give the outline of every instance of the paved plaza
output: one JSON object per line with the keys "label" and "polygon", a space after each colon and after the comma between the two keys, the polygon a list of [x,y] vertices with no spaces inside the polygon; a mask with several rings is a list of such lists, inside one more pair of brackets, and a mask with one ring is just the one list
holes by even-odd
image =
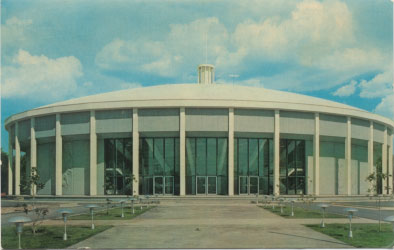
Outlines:
{"label": "paved plaza", "polygon": [[[210,201],[204,200],[184,201],[180,200],[176,202],[164,202],[155,208],[132,220],[118,221],[97,221],[97,224],[113,224],[117,226],[70,247],[75,248],[87,247],[92,248],[346,248],[350,246],[326,235],[317,232],[302,225],[319,223],[321,219],[286,219],[273,214],[246,201],[236,201],[214,200]],[[341,222],[346,223],[347,219],[327,219],[327,223]],[[79,221],[71,220],[69,224],[88,224],[88,221]],[[366,223],[374,221],[360,218],[355,219],[355,223],[361,222]],[[47,223],[56,223],[54,220]]]}

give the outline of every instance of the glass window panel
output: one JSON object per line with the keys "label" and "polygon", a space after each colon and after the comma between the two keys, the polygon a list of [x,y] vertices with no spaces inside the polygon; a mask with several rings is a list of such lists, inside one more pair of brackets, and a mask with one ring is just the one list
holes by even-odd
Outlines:
{"label": "glass window panel", "polygon": [[288,154],[287,159],[287,166],[288,176],[296,176],[295,165],[296,161],[295,146],[295,140],[287,140],[287,150]]}
{"label": "glass window panel", "polygon": [[248,140],[246,139],[239,139],[238,142],[239,153],[238,154],[238,172],[239,176],[244,175],[248,175]]}
{"label": "glass window panel", "polygon": [[279,167],[280,172],[280,176],[286,176],[287,170],[287,150],[286,152],[287,145],[287,141],[283,139],[281,140],[280,141],[280,152],[279,150],[280,158],[280,169]]}
{"label": "glass window panel", "polygon": [[123,141],[119,139],[115,139],[116,151],[115,150],[116,158],[116,167],[115,171],[116,177],[116,193],[119,194],[123,193],[124,181],[124,160],[123,153],[124,155],[123,148]]}
{"label": "glass window panel", "polygon": [[258,168],[259,176],[268,176],[268,163],[266,170],[264,167],[265,164],[264,163],[265,157],[264,152],[265,154],[264,150],[266,146],[265,143],[266,145],[267,140],[265,139],[259,139],[258,146],[259,147],[258,150],[259,157],[258,162]]}
{"label": "glass window panel", "polygon": [[274,162],[274,158],[273,156],[274,152],[273,147],[273,140],[271,139],[269,139],[269,158],[268,156],[269,160],[269,174],[272,175],[273,175]]}
{"label": "glass window panel", "polygon": [[268,177],[259,177],[259,194],[269,194],[268,185]]}
{"label": "glass window panel", "polygon": [[164,170],[166,176],[172,176],[174,175],[175,161],[175,153],[174,151],[175,147],[174,142],[174,138],[166,138],[165,141],[165,161]]}
{"label": "glass window panel", "polygon": [[299,176],[305,176],[305,141],[301,140],[296,141],[297,144],[296,149],[296,175]]}
{"label": "glass window panel", "polygon": [[207,175],[212,176],[216,176],[217,174],[216,168],[217,164],[217,146],[216,142],[217,142],[216,138],[208,138],[207,141]]}
{"label": "glass window panel", "polygon": [[195,163],[195,138],[186,138],[186,175],[189,176],[195,176],[195,168],[196,170]]}
{"label": "glass window panel", "polygon": [[291,195],[296,194],[296,178],[294,177],[288,177],[288,194]]}
{"label": "glass window panel", "polygon": [[195,181],[195,177],[193,176],[187,176],[186,179],[186,194],[189,195],[194,195],[196,194],[195,189],[196,185]]}
{"label": "glass window panel", "polygon": [[296,194],[304,194],[305,186],[305,178],[303,177],[297,177],[297,181],[296,186],[297,190]]}
{"label": "glass window panel", "polygon": [[280,177],[280,187],[279,185],[280,194],[287,194],[287,181],[286,177]]}
{"label": "glass window panel", "polygon": [[249,175],[256,176],[258,176],[258,139],[249,139]]}
{"label": "glass window panel", "polygon": [[269,178],[269,188],[268,186],[269,190],[269,194],[273,194],[273,182],[274,178],[273,175],[270,175]]}
{"label": "glass window panel", "polygon": [[220,195],[227,195],[228,193],[228,178],[225,176],[220,176],[218,177],[217,178],[217,183],[218,181],[217,188],[217,193]]}
{"label": "glass window panel", "polygon": [[206,139],[204,138],[197,138],[196,141],[196,175],[199,176],[206,176],[207,172],[206,171],[206,146],[207,148]]}
{"label": "glass window panel", "polygon": [[[175,138],[175,147],[174,151],[175,157],[175,176],[179,176],[180,175],[179,170],[180,172],[180,149],[179,138]],[[175,182],[176,184],[176,181]]]}
{"label": "glass window panel", "polygon": [[227,138],[218,138],[218,142],[217,140],[218,145],[218,149],[217,158],[218,156],[217,165],[217,175],[222,176],[228,176],[228,163],[227,165],[228,157],[228,149]]}
{"label": "glass window panel", "polygon": [[238,139],[234,139],[234,177],[237,178],[238,176]]}
{"label": "glass window panel", "polygon": [[155,138],[154,141],[154,175],[163,175],[164,171],[164,140],[160,138],[160,139]]}

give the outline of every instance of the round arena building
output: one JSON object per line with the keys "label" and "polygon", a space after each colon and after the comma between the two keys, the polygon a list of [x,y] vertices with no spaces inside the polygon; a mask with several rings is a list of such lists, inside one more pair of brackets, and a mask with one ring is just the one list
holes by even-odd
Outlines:
{"label": "round arena building", "polygon": [[5,126],[9,134],[9,152],[15,156],[9,159],[8,195],[29,195],[31,190],[20,185],[35,167],[45,188],[38,190],[38,196],[166,195],[171,196],[199,195],[203,196],[216,195],[232,196],[258,194],[291,195],[313,194],[319,196],[338,195],[342,196],[367,195],[373,185],[365,180],[370,174],[383,173],[390,174],[389,178],[376,180],[376,193],[392,194],[393,180],[393,120],[354,107],[326,100],[293,93],[254,87],[214,83],[214,66],[205,64],[198,67],[198,84],[173,84],[131,89],[89,96],[51,104],[13,115],[6,120]]}

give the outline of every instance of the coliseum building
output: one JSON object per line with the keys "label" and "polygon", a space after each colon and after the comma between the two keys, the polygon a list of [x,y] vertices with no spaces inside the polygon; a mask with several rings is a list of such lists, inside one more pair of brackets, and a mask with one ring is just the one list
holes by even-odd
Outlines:
{"label": "coliseum building", "polygon": [[[173,84],[125,90],[74,99],[37,108],[13,115],[6,120],[5,126],[9,134],[9,150],[14,156],[9,160],[8,195],[27,195],[31,190],[22,190],[19,184],[30,172],[31,167],[36,167],[45,186],[38,194],[44,196],[69,196],[142,195],[223,195],[227,196],[255,194],[293,195],[312,194],[323,196],[330,195],[366,195],[371,185],[365,179],[369,174],[379,172],[393,174],[393,120],[350,106],[322,99],[291,93],[260,88],[221,84],[214,84],[214,67],[206,64],[198,67],[198,84]],[[392,176],[386,180],[377,180],[377,193],[392,193],[393,181]]]}

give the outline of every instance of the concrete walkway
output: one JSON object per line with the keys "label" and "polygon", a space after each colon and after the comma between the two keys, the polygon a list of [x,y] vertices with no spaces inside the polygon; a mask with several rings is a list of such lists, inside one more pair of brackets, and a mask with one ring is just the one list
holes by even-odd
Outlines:
{"label": "concrete walkway", "polygon": [[[85,247],[94,248],[224,248],[348,248],[349,246],[337,240],[308,228],[302,225],[306,220],[292,219],[284,219],[252,204],[244,203],[231,204],[225,202],[221,204],[216,202],[208,204],[204,202],[186,202],[167,204],[162,204],[155,208],[132,220],[126,221],[117,221],[116,226],[106,231],[70,247],[75,248]],[[70,224],[90,223],[87,221],[75,221],[71,220]],[[115,221],[102,221],[95,224],[103,224],[111,223]],[[311,219],[311,223],[320,223],[319,219]],[[338,221],[346,222],[346,219],[334,219]],[[48,223],[58,223],[53,221]]]}

